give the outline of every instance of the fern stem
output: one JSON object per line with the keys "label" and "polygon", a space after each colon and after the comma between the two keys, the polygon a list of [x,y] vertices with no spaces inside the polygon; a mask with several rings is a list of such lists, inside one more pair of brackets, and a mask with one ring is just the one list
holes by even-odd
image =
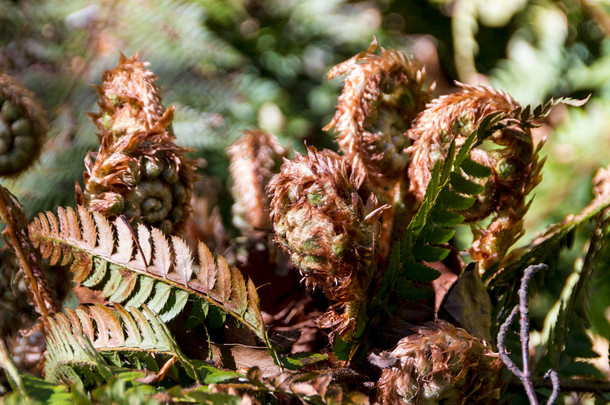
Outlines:
{"label": "fern stem", "polygon": [[[0,215],[6,224],[6,228],[4,234],[8,233],[10,241],[7,241],[19,259],[20,265],[26,275],[30,289],[34,298],[34,305],[37,312],[42,316],[43,326],[45,331],[48,326],[47,318],[50,314],[39,286],[45,285],[35,275],[25,254],[24,253],[20,242],[27,243],[31,243],[25,238],[18,238],[13,225],[16,220],[9,212],[7,205],[14,204],[8,191],[4,188],[0,186]],[[35,254],[34,248],[30,244],[31,256]],[[27,232],[24,228],[21,232]]]}

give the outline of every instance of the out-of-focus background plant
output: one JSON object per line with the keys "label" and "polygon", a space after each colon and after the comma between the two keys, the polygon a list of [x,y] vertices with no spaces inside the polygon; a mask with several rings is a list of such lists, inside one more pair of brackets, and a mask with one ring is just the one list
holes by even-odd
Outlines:
{"label": "out-of-focus background plant", "polygon": [[[523,105],[540,103],[552,97],[591,98],[581,109],[558,106],[534,133],[538,140],[547,139],[541,154],[549,156],[528,217],[523,244],[549,224],[561,221],[567,214],[579,212],[591,199],[590,181],[598,168],[610,164],[610,2],[602,0],[448,0],[410,1],[398,0],[356,1],[334,0],[140,0],[58,1],[0,0],[0,71],[18,78],[35,94],[48,114],[50,129],[40,162],[17,179],[2,181],[21,201],[28,216],[74,203],[74,178],[82,184],[83,157],[88,150],[97,150],[96,128],[84,113],[96,111],[97,94],[88,84],[99,84],[101,73],[115,65],[121,52],[128,56],[140,51],[141,59],[150,62],[163,90],[165,106],[176,105],[173,127],[179,145],[193,150],[189,156],[198,161],[202,182],[194,192],[205,201],[199,213],[216,217],[232,233],[227,147],[245,130],[256,127],[275,133],[287,148],[305,151],[304,144],[336,149],[332,138],[321,129],[332,119],[341,79],[325,80],[329,68],[366,48],[375,35],[383,47],[403,50],[425,64],[430,78],[437,81],[437,94],[454,91],[454,79],[469,84],[485,83],[506,91]],[[610,272],[596,269],[589,294],[590,318],[574,329],[592,335],[601,358],[590,372],[610,376],[607,339],[610,335]],[[560,296],[584,242],[576,240],[573,249],[563,256],[555,274],[539,287],[532,303],[533,350],[545,342],[545,330],[554,319],[547,315]]]}

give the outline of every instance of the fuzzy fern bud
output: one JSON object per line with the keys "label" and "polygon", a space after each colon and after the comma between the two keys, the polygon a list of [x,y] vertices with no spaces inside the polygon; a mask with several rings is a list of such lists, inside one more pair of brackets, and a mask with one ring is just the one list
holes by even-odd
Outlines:
{"label": "fuzzy fern bud", "polygon": [[162,102],[161,91],[154,81],[158,78],[148,69],[149,63],[140,61],[138,53],[128,59],[121,53],[118,66],[111,70],[104,72],[102,76],[102,85],[95,87],[100,98],[98,102],[100,113],[89,114],[100,131],[101,136],[107,133],[112,133],[115,139],[127,134],[152,129],[158,122],[165,112]]}
{"label": "fuzzy fern bud", "polygon": [[356,186],[350,181],[348,165],[338,154],[327,150],[319,152],[310,147],[308,155],[297,154],[291,161],[285,161],[279,174],[272,178],[267,189],[272,196],[271,215],[277,241],[290,255],[293,262],[300,270],[308,285],[321,286],[328,298],[345,306],[345,313],[341,316],[330,310],[320,322],[326,327],[332,327],[343,336],[349,336],[353,331],[359,304],[364,297],[371,278],[374,249],[374,230],[366,218],[365,207],[357,192]]}
{"label": "fuzzy fern bud", "polygon": [[501,378],[504,365],[499,355],[490,351],[482,341],[472,336],[462,329],[441,320],[437,323],[429,323],[416,329],[416,333],[400,340],[395,348],[391,353],[397,360],[395,365],[384,370],[378,384],[378,401],[383,404],[407,403],[412,404],[437,404],[441,403],[462,404],[498,404],[503,384]]}
{"label": "fuzzy fern bud", "polygon": [[4,74],[0,74],[0,176],[14,176],[24,171],[34,163],[40,154],[46,133],[47,125],[43,111],[34,98],[33,94],[14,78]]}

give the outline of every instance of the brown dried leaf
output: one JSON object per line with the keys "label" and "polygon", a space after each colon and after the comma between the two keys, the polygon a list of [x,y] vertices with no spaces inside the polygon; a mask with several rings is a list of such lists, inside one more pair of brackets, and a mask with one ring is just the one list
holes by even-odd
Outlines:
{"label": "brown dried leaf", "polygon": [[134,346],[139,344],[141,341],[139,330],[136,323],[130,314],[126,311],[124,307],[119,304],[115,304],[114,308],[120,316],[123,326],[127,333],[127,337],[126,342],[130,342]]}
{"label": "brown dried leaf", "polygon": [[98,333],[98,339],[93,344],[95,348],[117,347],[121,346],[125,341],[121,325],[110,309],[102,305],[97,304],[89,307],[92,317],[95,319]]}
{"label": "brown dried leaf", "polygon": [[227,263],[224,257],[218,255],[217,260],[216,273],[217,281],[215,290],[221,302],[226,302],[231,295],[231,273]]}
{"label": "brown dried leaf", "polygon": [[90,314],[87,307],[76,307],[75,311],[79,319],[84,333],[91,342],[93,342],[95,338],[95,333]]}
{"label": "brown dried leaf", "polygon": [[58,263],[62,256],[62,252],[61,245],[57,243],[53,242],[51,242],[52,249],[49,258],[49,263],[52,267]]}
{"label": "brown dried leaf", "polygon": [[247,311],[254,316],[257,322],[257,328],[262,329],[264,325],[264,321],[260,309],[260,300],[256,288],[252,279],[248,279],[247,285],[248,301],[248,307]]}
{"label": "brown dried leaf", "polygon": [[152,246],[150,240],[150,231],[147,227],[142,224],[138,224],[137,230],[138,236],[138,242],[141,249],[141,255],[138,255],[138,260],[140,260],[139,256],[143,255],[143,264],[145,268],[151,263],[152,253]]}
{"label": "brown dried leaf", "polygon": [[112,259],[119,263],[124,264],[128,264],[133,254],[133,242],[132,231],[128,224],[124,220],[118,219],[114,221],[115,228],[117,232],[117,252],[112,255]]}
{"label": "brown dried leaf", "polygon": [[69,320],[72,330],[72,334],[76,335],[80,334],[84,333],[83,332],[78,316],[75,311],[70,308],[66,307],[64,310],[65,314]]}
{"label": "brown dried leaf", "polygon": [[46,215],[48,219],[48,223],[50,227],[50,236],[54,238],[58,238],[59,236],[59,226],[57,220],[55,216],[52,212],[48,211],[47,210]]}
{"label": "brown dried leaf", "polygon": [[72,207],[67,207],[67,222],[69,230],[69,236],[68,240],[72,242],[81,241],[81,235],[80,228],[76,213]]}
{"label": "brown dried leaf", "polygon": [[205,290],[204,292],[210,291],[214,288],[216,280],[216,268],[213,256],[208,247],[204,243],[200,242],[198,245],[198,252],[200,264],[200,268],[197,277],[198,280],[202,282]]}
{"label": "brown dried leaf", "polygon": [[57,216],[59,220],[60,232],[62,239],[68,239],[70,235],[70,233],[67,214],[63,207],[58,207],[57,210]]}

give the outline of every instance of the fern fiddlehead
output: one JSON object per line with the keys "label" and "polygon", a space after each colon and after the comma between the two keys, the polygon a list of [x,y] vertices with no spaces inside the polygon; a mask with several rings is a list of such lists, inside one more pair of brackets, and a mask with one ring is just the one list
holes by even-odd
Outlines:
{"label": "fern fiddlehead", "polygon": [[499,400],[502,384],[502,373],[504,366],[500,356],[487,348],[484,342],[472,336],[462,329],[442,321],[430,323],[417,327],[414,334],[401,339],[391,353],[397,359],[394,365],[384,370],[378,384],[378,399],[382,404],[411,403],[445,401],[456,404],[479,403],[494,403]]}
{"label": "fern fiddlehead", "polygon": [[173,117],[173,107],[165,110],[161,103],[160,91],[154,82],[156,78],[136,56],[128,59],[122,56],[116,68],[103,74],[103,85],[99,88],[101,113],[91,115],[100,130],[100,148],[97,154],[89,154],[85,160],[86,171],[84,175],[85,186],[84,193],[78,193],[78,202],[109,217],[124,215],[129,219],[162,229],[166,233],[177,234],[182,231],[188,218],[190,198],[192,190],[193,164],[184,156],[185,150],[174,143],[175,137],[171,128]]}
{"label": "fern fiddlehead", "polygon": [[298,266],[308,285],[321,286],[328,298],[345,306],[345,314],[339,315],[331,308],[319,321],[320,326],[331,327],[342,336],[348,337],[353,333],[359,306],[366,294],[367,289],[374,272],[376,254],[373,240],[376,236],[375,215],[369,216],[354,184],[350,179],[347,162],[339,155],[328,150],[318,151],[311,147],[305,156],[298,154],[291,161],[287,161],[282,165],[281,172],[270,181],[268,189],[273,196],[271,204],[271,215],[278,242],[291,256],[293,262]]}
{"label": "fern fiddlehead", "polygon": [[369,49],[334,67],[326,76],[330,79],[346,73],[343,90],[338,101],[337,110],[333,119],[324,129],[329,130],[334,127],[338,133],[337,141],[342,152],[351,163],[355,184],[359,187],[366,183],[375,189],[382,189],[389,186],[392,180],[402,176],[410,160],[407,148],[411,143],[405,133],[410,127],[412,121],[430,99],[434,86],[425,84],[425,69],[402,53],[395,50],[381,49],[380,56],[374,53],[378,43],[374,40]]}
{"label": "fern fiddlehead", "polygon": [[481,191],[474,203],[462,211],[467,222],[475,222],[492,214],[491,224],[485,229],[473,228],[475,239],[471,251],[472,258],[478,261],[481,272],[501,260],[509,249],[523,233],[523,217],[529,206],[526,201],[527,194],[540,182],[540,172],[543,162],[538,159],[538,149],[534,146],[531,134],[531,117],[520,119],[520,105],[506,93],[484,86],[468,86],[460,84],[462,91],[457,93],[441,97],[431,103],[429,107],[420,114],[408,134],[412,141],[413,160],[409,168],[410,190],[418,201],[422,201],[435,162],[445,158],[449,144],[454,139],[459,149],[470,132],[478,127],[483,119],[493,114],[502,114],[504,119],[497,123],[497,129],[489,137],[491,142],[501,147],[497,151],[489,152],[479,148],[474,149],[464,168],[467,179],[477,182]]}
{"label": "fern fiddlehead", "polygon": [[383,263],[390,252],[390,241],[401,235],[412,213],[410,202],[406,201],[408,184],[405,172],[411,159],[408,147],[412,144],[406,134],[416,116],[430,100],[435,84],[427,84],[425,68],[401,52],[382,48],[379,55],[374,53],[378,45],[376,38],[366,52],[362,52],[331,69],[327,75],[329,79],[345,74],[344,84],[333,120],[323,129],[328,130],[334,127],[337,132],[337,141],[341,151],[352,167],[351,175],[357,187],[365,193],[373,192],[382,204],[390,204],[381,217],[380,258]]}
{"label": "fern fiddlehead", "polygon": [[24,171],[34,163],[40,154],[47,129],[47,125],[43,111],[34,98],[33,94],[15,79],[5,74],[0,74],[0,176],[14,176]]}

